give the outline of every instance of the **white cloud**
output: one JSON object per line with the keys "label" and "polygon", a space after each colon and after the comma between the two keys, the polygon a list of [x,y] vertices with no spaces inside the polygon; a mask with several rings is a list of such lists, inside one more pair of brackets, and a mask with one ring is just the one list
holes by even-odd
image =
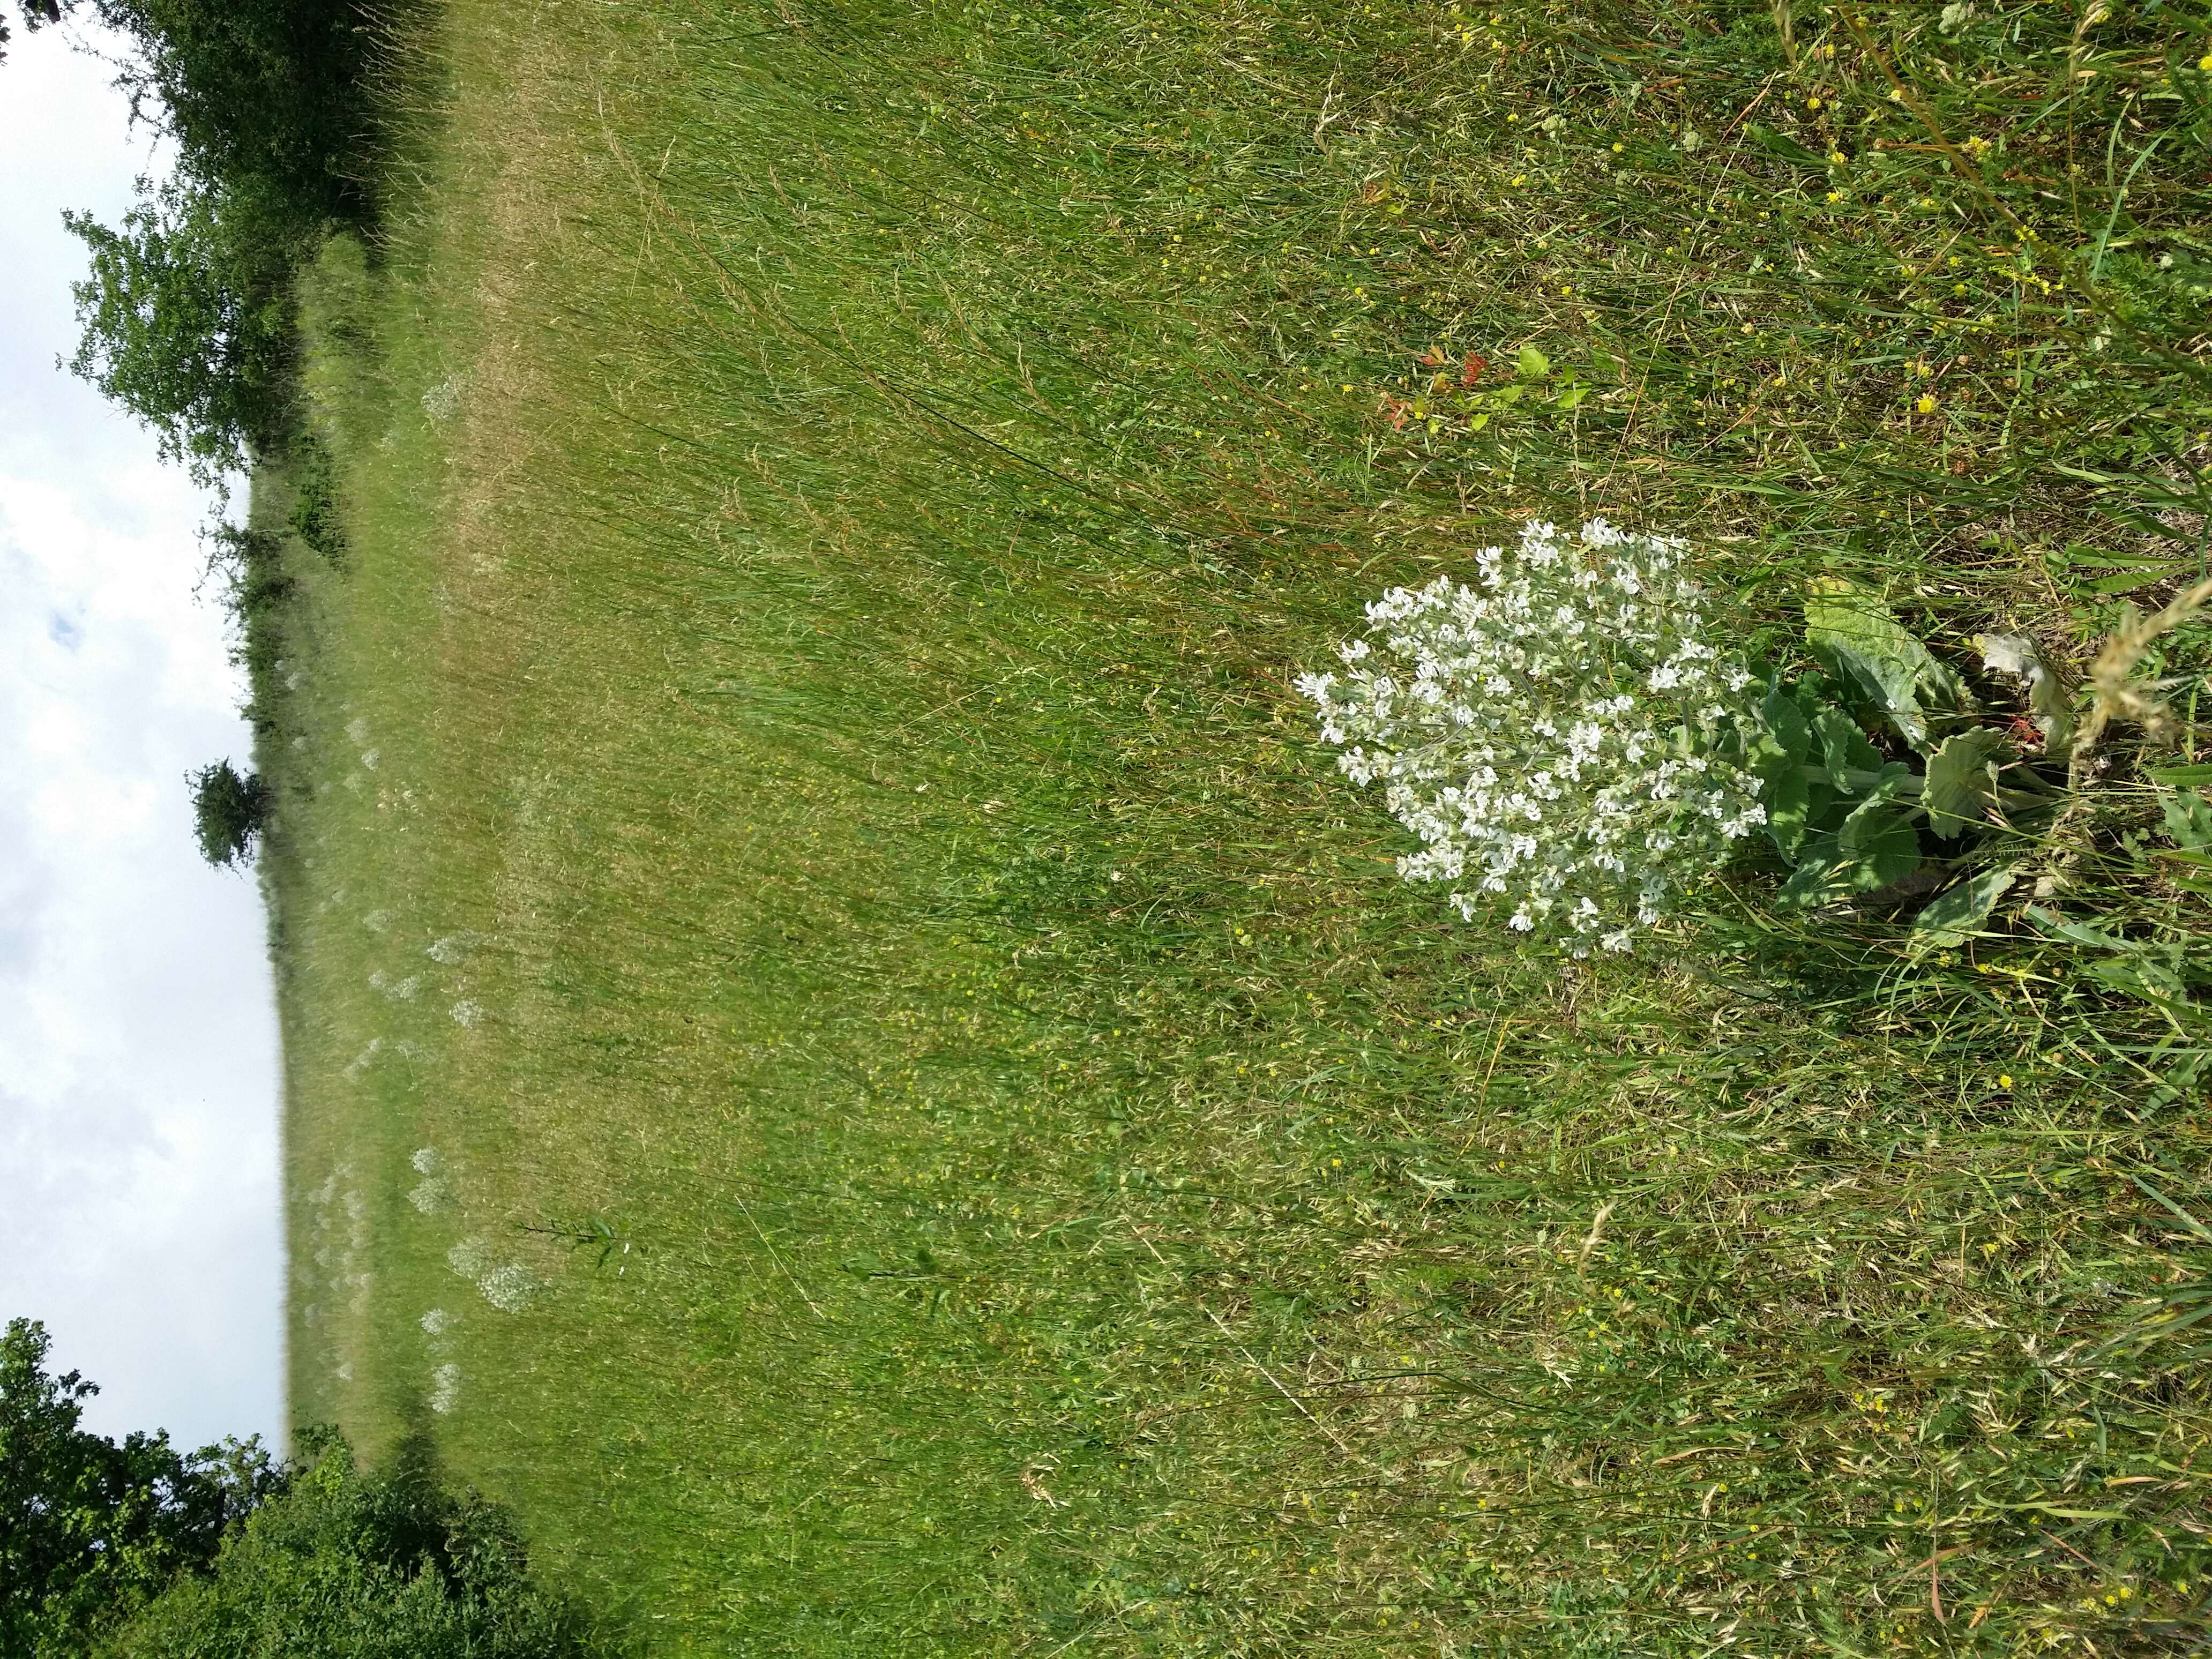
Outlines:
{"label": "white cloud", "polygon": [[195,535],[210,505],[179,473],[158,463],[151,437],[55,366],[76,337],[69,283],[82,272],[82,249],[58,222],[64,206],[117,220],[157,157],[146,131],[131,134],[108,70],[53,30],[15,37],[0,71],[0,152],[15,160],[0,198],[0,262],[9,273],[0,316],[0,1200],[9,1237],[0,1259],[0,1315],[42,1318],[55,1337],[55,1359],[102,1385],[91,1419],[104,1433],[163,1426],[185,1443],[283,1427],[282,1296],[276,1030],[260,898],[251,879],[208,870],[194,852],[183,773],[208,760],[250,751],[219,609],[193,594],[202,564]]}

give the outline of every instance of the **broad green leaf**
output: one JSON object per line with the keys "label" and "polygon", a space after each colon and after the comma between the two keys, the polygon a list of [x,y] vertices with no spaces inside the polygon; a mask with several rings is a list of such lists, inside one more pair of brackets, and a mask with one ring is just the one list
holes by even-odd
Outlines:
{"label": "broad green leaf", "polygon": [[2007,746],[2003,737],[1988,728],[1974,727],[1953,734],[1929,759],[1923,799],[1933,832],[1946,839],[1955,838],[1968,823],[1984,822],[1996,787],[1993,763]]}
{"label": "broad green leaf", "polygon": [[1771,734],[1791,765],[1802,764],[1811,750],[1812,735],[1810,723],[1796,702],[1783,694],[1778,684],[1770,689],[1760,706],[1760,716],[1765,730]]}
{"label": "broad green leaf", "polygon": [[1577,386],[1563,391],[1557,398],[1557,406],[1563,410],[1571,410],[1576,408],[1590,395],[1590,388]]}
{"label": "broad green leaf", "polygon": [[1516,368],[1520,378],[1526,381],[1545,379],[1550,373],[1549,361],[1533,343],[1522,345],[1517,355]]}
{"label": "broad green leaf", "polygon": [[2187,568],[2186,565],[2173,565],[2164,568],[2148,571],[2125,571],[2095,580],[2087,584],[2087,590],[2101,594],[2112,595],[2125,594],[2166,580]]}
{"label": "broad green leaf", "polygon": [[1803,840],[1810,820],[1811,793],[1802,766],[1791,765],[1780,769],[1766,778],[1759,795],[1767,814],[1767,830],[1777,848],[1785,857],[1794,857]]}
{"label": "broad green leaf", "polygon": [[1785,908],[1814,905],[1844,895],[1833,878],[1838,858],[1838,836],[1832,831],[1808,837],[1803,844],[1797,867],[1777,893],[1776,903]]}
{"label": "broad green leaf", "polygon": [[1799,166],[1824,172],[1828,165],[1824,158],[1795,139],[1771,128],[1754,123],[1747,125],[1746,133],[1752,142],[1776,155]]}
{"label": "broad green leaf", "polygon": [[2192,792],[2166,796],[2163,804],[2165,827],[2178,848],[2197,853],[2212,852],[2212,804],[2208,804],[2202,796]]}
{"label": "broad green leaf", "polygon": [[1955,709],[1964,699],[1964,688],[1954,673],[1933,658],[1881,599],[1838,578],[1820,578],[1812,582],[1804,605],[1808,644],[1857,681],[1914,747],[1925,749],[1929,738],[1923,707]]}
{"label": "broad green leaf", "polygon": [[2190,765],[2179,767],[2146,769],[2146,775],[2156,782],[2178,787],[2191,788],[2212,785],[2212,765]]}
{"label": "broad green leaf", "polygon": [[1813,722],[1813,734],[1818,738],[1832,787],[1840,793],[1852,793],[1848,775],[1851,770],[1876,771],[1882,766],[1882,757],[1853,720],[1841,710],[1832,706],[1821,708]]}
{"label": "broad green leaf", "polygon": [[1841,796],[1826,781],[1816,775],[1808,774],[1806,778],[1808,787],[1807,815],[1808,829],[1831,832],[1838,828],[1853,804],[1848,797]]}
{"label": "broad green leaf", "polygon": [[1998,868],[1984,872],[1944,891],[1928,905],[1915,921],[1910,947],[1915,955],[1931,950],[1958,948],[1980,930],[2001,897],[2018,878],[2010,868]]}
{"label": "broad green leaf", "polygon": [[1923,862],[1917,833],[1906,811],[1885,799],[1868,800],[1854,811],[1838,834],[1838,872],[1853,893],[1872,893],[1913,874]]}

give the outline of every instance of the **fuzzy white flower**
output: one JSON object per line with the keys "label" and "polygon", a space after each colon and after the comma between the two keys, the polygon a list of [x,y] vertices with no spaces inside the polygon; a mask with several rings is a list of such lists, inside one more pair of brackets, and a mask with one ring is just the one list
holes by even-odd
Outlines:
{"label": "fuzzy white flower", "polygon": [[420,1174],[429,1176],[437,1174],[443,1166],[442,1157],[434,1146],[425,1146],[413,1153],[410,1160],[412,1168]]}
{"label": "fuzzy white flower", "polygon": [[1712,622],[1705,593],[1682,572],[1682,543],[1623,532],[1598,520],[1571,538],[1548,524],[1529,525],[1515,550],[1485,549],[1475,555],[1475,586],[1442,578],[1422,590],[1394,589],[1367,607],[1369,637],[1340,652],[1347,673],[1300,676],[1297,689],[1316,705],[1323,740],[1342,750],[1338,765],[1354,782],[1382,781],[1390,811],[1423,844],[1398,862],[1404,878],[1464,884],[1451,898],[1469,920],[1489,896],[1509,908],[1509,928],[1563,941],[1577,955],[1627,949],[1684,889],[1728,860],[1736,842],[1765,820],[1755,778],[1724,757],[1750,678],[1710,641]]}
{"label": "fuzzy white flower", "polygon": [[441,1335],[452,1327],[454,1322],[452,1315],[443,1309],[432,1309],[421,1316],[420,1324],[425,1333],[434,1337]]}
{"label": "fuzzy white flower", "polygon": [[472,1236],[458,1242],[448,1252],[447,1258],[449,1267],[459,1276],[472,1280],[479,1279],[490,1270],[491,1260],[487,1243],[481,1237]]}
{"label": "fuzzy white flower", "polygon": [[439,963],[450,966],[459,963],[482,942],[480,935],[467,931],[442,937],[425,950],[425,954]]}
{"label": "fuzzy white flower", "polygon": [[449,1182],[440,1177],[430,1177],[421,1182],[408,1193],[409,1200],[417,1211],[426,1215],[435,1213],[450,1206],[453,1200]]}
{"label": "fuzzy white flower", "polygon": [[460,1368],[456,1364],[447,1363],[438,1366],[433,1373],[433,1388],[428,1401],[430,1410],[440,1415],[450,1414],[459,1404],[462,1378]]}
{"label": "fuzzy white flower", "polygon": [[538,1282],[529,1269],[519,1264],[504,1264],[483,1276],[478,1282],[478,1288],[491,1305],[507,1313],[520,1313],[526,1308],[539,1289]]}

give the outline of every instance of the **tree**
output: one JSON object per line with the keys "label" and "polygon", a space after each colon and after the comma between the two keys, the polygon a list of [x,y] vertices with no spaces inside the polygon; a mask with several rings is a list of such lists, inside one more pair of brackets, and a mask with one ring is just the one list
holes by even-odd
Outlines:
{"label": "tree", "polygon": [[91,252],[90,275],[73,286],[82,334],[70,368],[154,428],[164,455],[189,465],[197,478],[211,484],[282,441],[289,415],[293,313],[289,279],[298,249],[288,243],[283,216],[255,207],[247,185],[219,183],[182,168],[127,213],[118,230],[82,213],[65,213],[64,221]]}
{"label": "tree", "polygon": [[330,217],[358,221],[366,214],[367,197],[349,161],[359,153],[367,126],[365,82],[370,36],[362,10],[349,0],[93,0],[100,20],[132,38],[138,52],[119,76],[137,110],[151,107],[197,174],[252,190],[283,207],[305,228]]}
{"label": "tree", "polygon": [[232,1442],[179,1455],[162,1433],[133,1433],[119,1444],[82,1428],[82,1402],[98,1391],[76,1372],[53,1376],[45,1370],[50,1339],[38,1322],[15,1318],[0,1338],[0,1659],[44,1659],[84,1651],[101,1628],[142,1607],[183,1573],[210,1567],[228,1528],[282,1488],[284,1477],[257,1441]]}
{"label": "tree", "polygon": [[192,795],[199,851],[211,866],[227,868],[249,860],[266,821],[270,793],[257,774],[240,775],[226,758],[186,775]]}

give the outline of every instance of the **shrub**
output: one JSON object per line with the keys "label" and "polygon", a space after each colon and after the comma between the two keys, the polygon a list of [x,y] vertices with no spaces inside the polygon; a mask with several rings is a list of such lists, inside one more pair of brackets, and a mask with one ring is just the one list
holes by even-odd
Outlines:
{"label": "shrub", "polygon": [[288,524],[307,546],[333,564],[342,561],[347,544],[332,461],[328,448],[308,430],[296,434],[291,447],[296,498]]}
{"label": "shrub", "polygon": [[197,834],[200,852],[210,865],[224,868],[248,861],[265,823],[269,802],[267,788],[256,773],[240,774],[227,759],[210,764],[186,776],[193,798]]}
{"label": "shrub", "polygon": [[282,1498],[264,1504],[228,1537],[211,1573],[181,1578],[95,1650],[105,1659],[325,1659],[337,1653],[364,1659],[559,1659],[590,1651],[585,1629],[564,1605],[531,1582],[525,1550],[504,1513],[477,1494],[447,1490],[418,1456],[378,1474],[362,1471],[343,1440],[326,1431],[305,1436],[311,1460]]}

